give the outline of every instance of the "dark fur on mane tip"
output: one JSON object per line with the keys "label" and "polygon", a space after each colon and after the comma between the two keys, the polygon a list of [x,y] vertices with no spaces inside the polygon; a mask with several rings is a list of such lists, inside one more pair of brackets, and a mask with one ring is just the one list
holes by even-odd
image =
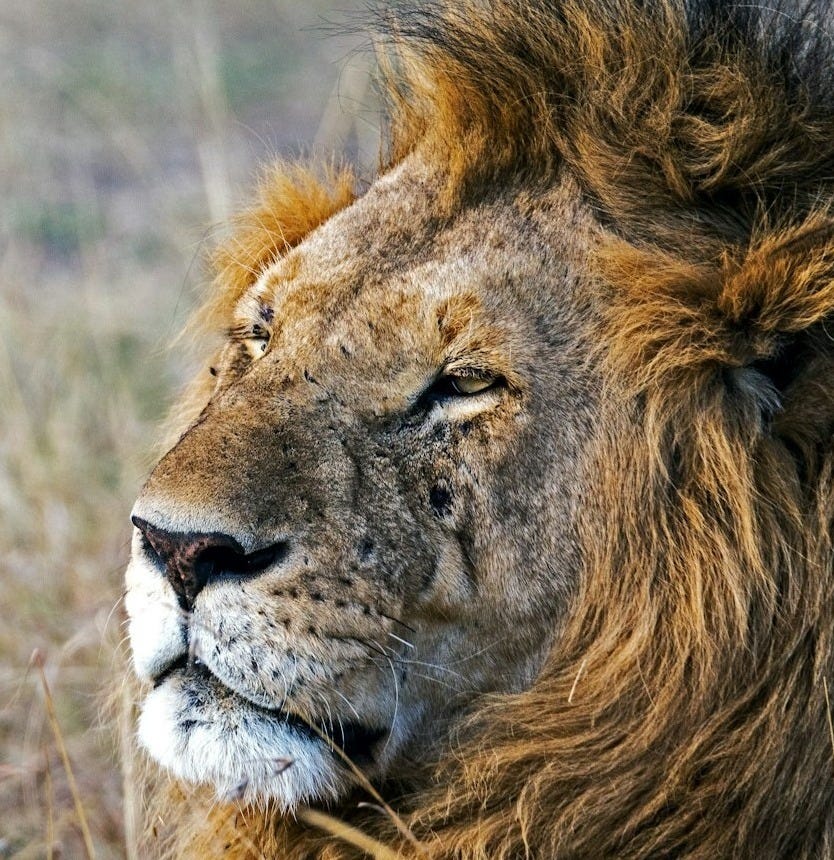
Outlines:
{"label": "dark fur on mane tip", "polygon": [[834,175],[834,17],[830,1],[753,3],[598,0],[463,2],[394,3],[378,13],[380,39],[388,48],[386,88],[392,107],[391,162],[420,145],[444,149],[460,191],[474,187],[475,194],[507,173],[542,174],[568,164],[581,179],[588,194],[611,223],[639,237],[675,245],[695,228],[709,236],[745,238],[764,212],[773,220],[809,212],[831,194]]}

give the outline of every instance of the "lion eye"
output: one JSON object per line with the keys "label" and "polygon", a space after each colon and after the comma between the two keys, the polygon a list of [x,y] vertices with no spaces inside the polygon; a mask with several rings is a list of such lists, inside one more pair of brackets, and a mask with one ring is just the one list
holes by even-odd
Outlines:
{"label": "lion eye", "polygon": [[420,409],[430,408],[435,403],[473,397],[499,386],[504,381],[501,376],[480,370],[472,369],[466,369],[458,372],[448,372],[439,376],[420,394],[415,403],[415,408]]}
{"label": "lion eye", "polygon": [[228,330],[228,335],[233,341],[243,344],[246,350],[252,358],[258,358],[267,351],[271,338],[271,333],[266,327],[256,323],[253,325],[242,325],[233,327]]}
{"label": "lion eye", "polygon": [[450,386],[453,392],[459,395],[465,396],[469,396],[477,394],[487,390],[495,385],[497,381],[497,376],[486,374],[481,375],[451,375],[447,377]]}
{"label": "lion eye", "polygon": [[266,351],[270,342],[270,337],[261,335],[250,335],[242,340],[251,358],[256,359],[261,357]]}

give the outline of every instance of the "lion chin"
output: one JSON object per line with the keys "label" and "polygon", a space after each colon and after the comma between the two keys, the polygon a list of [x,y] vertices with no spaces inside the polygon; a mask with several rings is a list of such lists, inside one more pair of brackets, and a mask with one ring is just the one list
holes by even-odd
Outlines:
{"label": "lion chin", "polygon": [[226,688],[203,667],[193,665],[173,670],[145,699],[139,720],[138,737],[151,756],[178,778],[190,783],[207,784],[214,788],[219,799],[264,803],[273,800],[284,813],[313,800],[334,800],[343,789],[344,778],[329,749],[302,724],[298,723],[288,714],[277,709],[272,712],[254,705]]}

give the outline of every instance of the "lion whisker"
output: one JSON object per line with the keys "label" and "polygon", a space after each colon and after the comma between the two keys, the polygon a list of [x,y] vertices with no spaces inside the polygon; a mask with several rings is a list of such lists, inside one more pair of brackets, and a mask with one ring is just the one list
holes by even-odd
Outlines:
{"label": "lion whisker", "polygon": [[467,677],[460,673],[439,664],[405,658],[399,658],[397,662],[408,667],[417,666],[442,672],[465,681]]}
{"label": "lion whisker", "polygon": [[391,646],[383,644],[378,641],[374,639],[370,639],[366,641],[368,641],[377,647],[386,656],[392,655],[398,658],[400,657],[399,653]]}
{"label": "lion whisker", "polygon": [[409,648],[416,651],[416,646],[412,643],[398,636],[391,631],[387,631],[387,635],[393,638]]}
{"label": "lion whisker", "polygon": [[329,690],[339,697],[347,706],[351,711],[358,721],[361,719],[356,709],[347,697],[334,687],[330,685],[325,685],[327,688]]}
{"label": "lion whisker", "polygon": [[[118,609],[119,605],[123,603],[124,593],[117,598],[105,619],[104,625],[103,626],[105,631],[107,629],[114,615]],[[121,622],[122,626],[127,619],[125,619]]]}
{"label": "lion whisker", "polygon": [[316,698],[320,700],[323,704],[326,712],[326,716],[331,736],[333,735],[334,728],[333,715],[330,704],[325,696],[320,692],[316,690]]}
{"label": "lion whisker", "polygon": [[385,613],[378,609],[377,608],[377,613],[382,617],[393,622],[398,624],[402,626],[406,629],[413,633],[417,633],[417,630],[399,618]]}
{"label": "lion whisker", "polygon": [[395,667],[393,662],[390,658],[386,658],[389,664],[393,681],[394,689],[394,707],[391,722],[391,726],[382,749],[387,749],[393,734],[398,715],[399,707],[399,683]]}
{"label": "lion whisker", "polygon": [[[384,651],[378,643],[351,636],[338,636],[334,635],[329,638],[341,641],[347,640],[352,641],[385,659],[406,667],[418,666],[450,675],[463,681],[467,681],[466,676],[454,670],[439,664],[407,658],[394,653],[389,654]],[[453,662],[464,662],[462,660]]]}
{"label": "lion whisker", "polygon": [[410,675],[439,685],[458,694],[462,694],[469,691],[474,690],[474,687],[470,687],[469,690],[454,685],[444,680],[424,673],[413,671]]}

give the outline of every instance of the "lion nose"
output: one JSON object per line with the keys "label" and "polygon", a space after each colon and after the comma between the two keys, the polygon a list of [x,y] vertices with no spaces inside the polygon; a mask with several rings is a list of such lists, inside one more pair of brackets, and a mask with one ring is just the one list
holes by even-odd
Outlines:
{"label": "lion nose", "polygon": [[189,612],[197,596],[211,580],[223,576],[251,576],[264,571],[282,559],[288,552],[288,543],[279,542],[257,551],[247,554],[239,542],[232,536],[217,532],[175,532],[160,528],[137,516],[132,516],[131,520],[144,536],[146,551],[159,566],[164,568],[166,577],[175,591],[180,607]]}

